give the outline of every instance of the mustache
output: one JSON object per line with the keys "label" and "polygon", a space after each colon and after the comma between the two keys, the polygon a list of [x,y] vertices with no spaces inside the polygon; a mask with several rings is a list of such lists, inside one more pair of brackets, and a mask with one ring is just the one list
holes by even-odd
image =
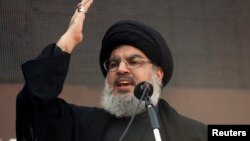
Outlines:
{"label": "mustache", "polygon": [[114,82],[114,85],[118,85],[121,80],[124,81],[128,81],[130,84],[135,85],[136,83],[136,82],[133,77],[127,75],[123,75],[121,76],[117,76],[117,77]]}

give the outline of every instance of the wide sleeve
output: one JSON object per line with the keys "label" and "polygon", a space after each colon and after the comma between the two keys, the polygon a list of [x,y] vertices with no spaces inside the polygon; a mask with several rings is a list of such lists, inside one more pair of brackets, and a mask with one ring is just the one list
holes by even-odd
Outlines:
{"label": "wide sleeve", "polygon": [[57,98],[60,93],[61,93],[63,86],[68,70],[70,58],[70,54],[62,52],[53,53],[53,50],[55,50],[55,44],[51,44],[44,49],[37,59],[28,61],[22,65],[22,69],[25,81],[25,85],[18,95],[16,101],[16,132],[17,140],[24,141],[24,140],[35,141],[39,141],[46,140],[48,141],[47,137],[51,136],[49,140],[53,140],[53,136],[50,135],[50,132],[54,130],[54,136],[59,136],[55,134],[60,134],[60,137],[66,140],[71,140],[71,133],[64,134],[64,132],[72,132],[72,128],[73,124],[72,115],[69,105],[61,99]]}
{"label": "wide sleeve", "polygon": [[[66,53],[63,53],[59,55],[53,55],[46,57],[40,57],[37,59],[28,61],[22,65],[22,69],[25,81],[25,88],[29,94],[30,98],[30,100],[35,104],[39,104],[36,106],[41,106],[46,105],[58,96],[62,90],[63,86],[68,70],[70,55]],[[45,48],[43,52],[40,54],[43,54],[45,50],[49,50],[54,47],[53,45],[49,45],[49,46]]]}

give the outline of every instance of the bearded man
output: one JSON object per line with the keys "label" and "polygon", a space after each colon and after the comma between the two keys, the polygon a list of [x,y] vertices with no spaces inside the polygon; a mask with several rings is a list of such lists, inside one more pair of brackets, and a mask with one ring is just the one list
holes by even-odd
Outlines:
{"label": "bearded man", "polygon": [[162,88],[167,85],[172,75],[173,69],[173,61],[171,53],[164,39],[157,31],[150,27],[139,22],[126,20],[117,22],[110,27],[103,38],[99,59],[101,69],[105,79],[105,84],[101,104],[103,108],[87,107],[70,104],[57,97],[62,91],[64,81],[66,77],[69,65],[70,56],[73,50],[83,39],[82,30],[87,11],[94,0],[83,0],[78,6],[72,18],[68,29],[61,37],[56,44],[49,44],[36,59],[28,61],[22,65],[22,68],[25,80],[25,84],[23,88],[17,96],[16,125],[17,141],[25,141],[23,140],[33,141],[118,141],[123,134],[133,114],[136,114],[133,123],[122,140],[127,141],[151,141],[155,140],[145,106],[145,102],[141,103],[134,95],[134,89],[136,85],[143,81],[147,81],[153,85],[154,91],[150,99],[158,116],[162,140],[167,141],[203,141],[207,140],[207,126],[200,122],[178,114],[166,101],[160,98]]}

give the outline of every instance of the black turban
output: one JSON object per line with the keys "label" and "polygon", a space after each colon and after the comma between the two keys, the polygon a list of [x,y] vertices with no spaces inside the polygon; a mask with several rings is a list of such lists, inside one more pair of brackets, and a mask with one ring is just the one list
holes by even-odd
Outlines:
{"label": "black turban", "polygon": [[111,53],[117,46],[122,45],[131,45],[142,51],[150,60],[163,69],[164,75],[162,82],[164,87],[167,83],[168,83],[172,75],[173,71],[173,61],[171,53],[165,41],[159,32],[158,32],[152,28],[144,24],[140,23],[136,21],[124,20],[125,21],[120,21],[111,26],[106,33],[102,41],[102,47],[100,53],[99,60],[102,72],[105,78],[107,74],[107,72],[103,65],[104,61],[105,61],[110,58]]}

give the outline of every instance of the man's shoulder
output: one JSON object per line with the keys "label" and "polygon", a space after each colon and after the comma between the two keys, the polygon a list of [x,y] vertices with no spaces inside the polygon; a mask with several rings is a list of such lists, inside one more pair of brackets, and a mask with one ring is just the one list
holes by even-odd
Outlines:
{"label": "man's shoulder", "polygon": [[96,107],[83,106],[81,105],[69,104],[69,106],[74,113],[74,114],[78,114],[76,115],[80,116],[97,114],[106,114],[106,113],[102,108]]}
{"label": "man's shoulder", "polygon": [[174,129],[180,133],[186,134],[186,135],[190,136],[194,136],[199,138],[203,138],[205,140],[207,136],[207,125],[203,123],[202,122],[180,114],[164,100],[160,100],[159,104],[160,110],[160,114],[163,121],[167,126],[172,128],[174,131]]}
{"label": "man's shoulder", "polygon": [[186,116],[179,113],[170,105],[164,100],[162,98],[159,102],[160,112],[161,110],[162,114],[164,114],[169,118],[173,120],[178,120],[180,122],[184,123],[188,125],[189,124],[199,125],[202,126],[206,126],[205,124],[199,121]]}

